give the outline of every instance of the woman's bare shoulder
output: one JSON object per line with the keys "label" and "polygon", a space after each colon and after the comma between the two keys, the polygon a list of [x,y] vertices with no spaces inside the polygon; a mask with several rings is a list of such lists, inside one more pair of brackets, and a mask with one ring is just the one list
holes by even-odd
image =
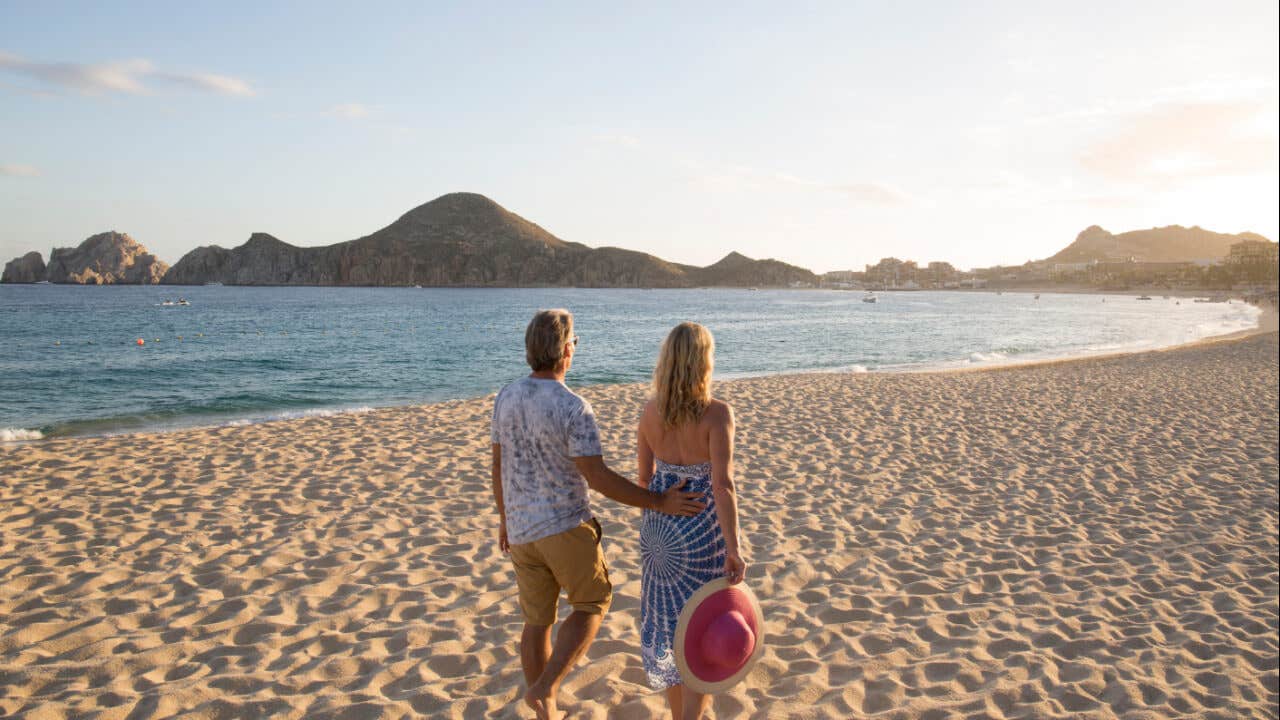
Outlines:
{"label": "woman's bare shoulder", "polygon": [[643,405],[638,424],[641,427],[649,426],[657,420],[658,416],[658,412],[656,402],[653,398],[649,398]]}
{"label": "woman's bare shoulder", "polygon": [[656,399],[651,397],[647,398],[642,408],[641,417],[642,421],[647,418],[654,416],[657,411],[657,406]]}
{"label": "woman's bare shoulder", "polygon": [[733,423],[734,414],[732,406],[728,403],[719,399],[713,398],[709,402],[705,415],[706,419],[715,423]]}

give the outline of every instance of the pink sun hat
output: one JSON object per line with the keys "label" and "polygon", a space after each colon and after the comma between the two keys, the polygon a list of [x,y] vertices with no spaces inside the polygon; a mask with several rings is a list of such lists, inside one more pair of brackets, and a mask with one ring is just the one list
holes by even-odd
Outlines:
{"label": "pink sun hat", "polygon": [[706,583],[689,598],[680,614],[674,638],[675,659],[683,682],[695,691],[706,694],[720,694],[742,681],[764,652],[763,618],[757,598],[745,584],[730,585],[726,578],[717,578]]}

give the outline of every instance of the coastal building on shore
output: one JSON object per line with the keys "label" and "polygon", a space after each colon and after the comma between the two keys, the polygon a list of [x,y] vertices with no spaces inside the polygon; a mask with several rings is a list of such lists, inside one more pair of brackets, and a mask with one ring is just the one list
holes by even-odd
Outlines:
{"label": "coastal building on shore", "polygon": [[820,278],[820,286],[825,288],[840,289],[861,289],[863,284],[864,277],[864,273],[858,271],[848,270],[841,271],[831,271],[823,274]]}
{"label": "coastal building on shore", "polygon": [[1280,266],[1280,244],[1263,240],[1245,240],[1231,245],[1225,264],[1232,270],[1232,275],[1248,281],[1276,282]]}

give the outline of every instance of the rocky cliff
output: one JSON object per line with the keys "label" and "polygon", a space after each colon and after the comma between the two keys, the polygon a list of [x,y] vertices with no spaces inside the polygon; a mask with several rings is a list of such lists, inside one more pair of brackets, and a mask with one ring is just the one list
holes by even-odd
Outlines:
{"label": "rocky cliff", "polygon": [[35,283],[45,279],[46,267],[40,252],[32,251],[7,263],[0,278],[0,283]]}
{"label": "rocky cliff", "polygon": [[83,284],[157,284],[168,269],[168,265],[158,259],[143,246],[128,235],[112,231],[91,236],[75,248],[56,248],[52,251],[44,278],[54,283]]}
{"label": "rocky cliff", "polygon": [[244,245],[228,250],[215,246],[193,249],[169,270],[162,281],[169,284],[201,284],[212,281],[232,285],[522,286],[639,287],[685,287],[701,285],[784,285],[797,279],[815,281],[813,273],[775,261],[755,261],[735,253],[710,268],[703,269],[671,263],[648,254],[616,248],[593,248],[565,241],[481,195],[469,193],[448,194],[409,211],[387,227],[359,239],[324,247],[300,248],[264,234],[255,234]]}
{"label": "rocky cliff", "polygon": [[1262,236],[1253,233],[1227,234],[1213,232],[1196,226],[1188,228],[1176,225],[1128,232],[1115,235],[1096,225],[1083,230],[1073,242],[1047,261],[1057,263],[1073,263],[1132,257],[1145,262],[1185,262],[1226,257],[1231,245],[1246,239],[1265,240]]}

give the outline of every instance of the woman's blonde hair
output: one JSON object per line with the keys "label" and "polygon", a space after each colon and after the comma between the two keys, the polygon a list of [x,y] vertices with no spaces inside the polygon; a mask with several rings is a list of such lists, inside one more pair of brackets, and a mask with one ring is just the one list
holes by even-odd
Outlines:
{"label": "woman's blonde hair", "polygon": [[674,428],[687,423],[697,423],[701,418],[711,401],[711,379],[714,363],[714,338],[706,328],[694,322],[684,322],[672,329],[662,344],[653,377],[653,395],[664,427]]}

